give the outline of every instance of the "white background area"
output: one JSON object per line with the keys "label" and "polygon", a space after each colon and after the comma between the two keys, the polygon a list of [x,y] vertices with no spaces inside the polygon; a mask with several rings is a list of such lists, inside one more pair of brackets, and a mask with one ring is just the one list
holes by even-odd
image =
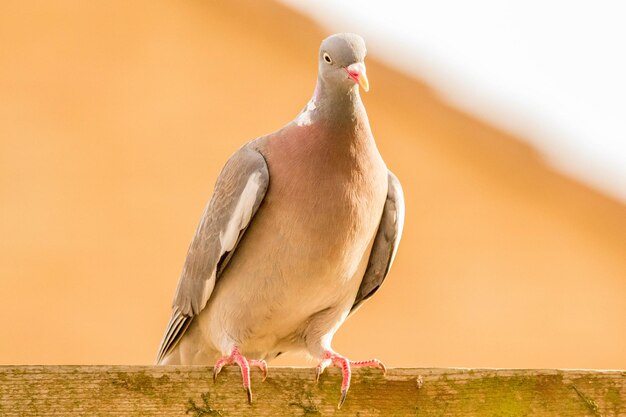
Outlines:
{"label": "white background area", "polygon": [[330,32],[348,31],[361,34],[366,40],[369,53],[404,71],[424,79],[449,101],[466,111],[527,139],[557,168],[626,202],[626,1],[584,1],[544,0],[507,1],[499,0],[454,1],[449,0],[429,1],[368,0],[350,1],[316,0],[280,0],[284,3],[309,15]]}

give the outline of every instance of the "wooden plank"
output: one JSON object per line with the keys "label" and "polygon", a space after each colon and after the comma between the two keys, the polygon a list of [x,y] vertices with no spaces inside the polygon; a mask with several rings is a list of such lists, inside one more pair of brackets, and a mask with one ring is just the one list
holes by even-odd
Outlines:
{"label": "wooden plank", "polygon": [[215,384],[212,380],[212,367],[87,366],[2,366],[0,370],[0,415],[8,417],[19,416],[179,416],[205,417],[210,416],[408,416],[626,416],[626,371],[501,370],[483,369],[390,369],[384,377],[379,370],[356,369],[347,399],[340,411],[336,407],[340,394],[340,375],[338,369],[328,369],[316,385],[312,368],[271,368],[267,380],[263,383],[258,369],[252,372],[253,404],[248,405],[237,368],[225,368]]}

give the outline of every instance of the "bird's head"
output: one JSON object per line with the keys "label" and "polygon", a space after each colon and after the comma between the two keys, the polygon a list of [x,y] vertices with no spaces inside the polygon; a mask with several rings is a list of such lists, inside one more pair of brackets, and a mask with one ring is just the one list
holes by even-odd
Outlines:
{"label": "bird's head", "polygon": [[360,85],[365,91],[369,91],[369,83],[366,74],[366,68],[364,62],[366,54],[366,49],[364,40],[358,35],[349,33],[339,33],[331,36],[322,41],[319,52],[319,76],[327,83],[339,89],[350,89],[356,84]]}

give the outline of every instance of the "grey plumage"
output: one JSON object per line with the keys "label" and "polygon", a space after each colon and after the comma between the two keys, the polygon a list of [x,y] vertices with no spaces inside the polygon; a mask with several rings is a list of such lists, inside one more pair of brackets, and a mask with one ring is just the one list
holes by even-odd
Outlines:
{"label": "grey plumage", "polygon": [[[157,364],[174,348],[187,329],[193,317],[198,314],[205,306],[217,281],[226,267],[239,241],[262,202],[269,183],[269,174],[265,160],[260,153],[247,144],[235,153],[229,160],[221,172],[214,188],[214,193],[203,213],[202,217],[190,246],[172,305],[173,311],[157,356]],[[230,233],[231,242],[223,241],[225,236]],[[232,230],[227,230],[234,220],[236,227]],[[244,204],[243,210],[237,210],[240,204]],[[249,197],[249,201],[241,200]],[[249,196],[245,195],[248,189]]]}
{"label": "grey plumage", "polygon": [[389,170],[389,187],[386,201],[380,223],[369,260],[368,265],[356,296],[353,306],[351,307],[350,314],[354,313],[357,309],[379,289],[387,275],[390,269],[396,254],[403,228],[404,212],[404,200],[403,191],[399,181],[393,173]]}
{"label": "grey plumage", "polygon": [[207,364],[228,355],[235,346],[246,356],[256,359],[270,359],[287,350],[304,349],[317,358],[329,350],[332,337],[343,321],[376,292],[389,272],[402,232],[404,204],[400,182],[386,167],[376,147],[357,87],[368,88],[363,61],[366,53],[364,43],[358,35],[340,34],[325,39],[320,48],[318,81],[313,98],[296,119],[278,131],[256,139],[242,147],[230,158],[218,178],[213,195],[203,214],[189,249],[173,303],[172,315],[158,353],[157,362],[165,364]]}

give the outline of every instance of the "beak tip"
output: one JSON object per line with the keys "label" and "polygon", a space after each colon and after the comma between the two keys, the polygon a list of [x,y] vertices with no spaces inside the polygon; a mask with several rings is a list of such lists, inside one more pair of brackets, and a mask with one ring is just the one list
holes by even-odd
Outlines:
{"label": "beak tip", "polygon": [[364,75],[366,74],[361,74],[361,76],[359,78],[359,84],[364,91],[367,92],[369,91],[369,83],[367,77]]}

